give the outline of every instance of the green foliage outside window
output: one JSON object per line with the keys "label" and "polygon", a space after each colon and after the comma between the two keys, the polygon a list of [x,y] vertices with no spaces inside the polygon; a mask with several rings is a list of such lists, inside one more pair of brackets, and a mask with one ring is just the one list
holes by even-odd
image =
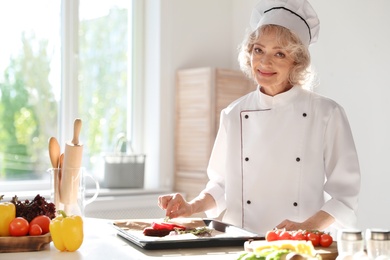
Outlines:
{"label": "green foliage outside window", "polygon": [[[10,58],[9,65],[3,72],[0,82],[0,180],[7,179],[38,179],[50,165],[48,157],[48,139],[52,136],[57,136],[58,130],[59,104],[55,98],[60,93],[54,93],[56,88],[50,84],[49,79],[51,58],[47,40],[36,39],[34,35],[23,33],[21,37],[23,46],[18,56]],[[94,160],[113,146],[117,134],[126,130],[127,95],[125,95],[127,87],[127,53],[128,35],[127,10],[114,8],[107,16],[80,22],[79,56],[79,112],[83,122],[82,133],[86,160],[82,163],[91,168]]]}
{"label": "green foliage outside window", "polygon": [[1,157],[0,168],[0,176],[10,178],[19,178],[28,175],[38,175],[44,168],[46,158],[42,152],[47,150],[47,136],[57,131],[57,105],[48,78],[50,71],[50,58],[47,52],[47,41],[35,39],[34,35],[29,35],[23,34],[22,39],[23,47],[20,54],[16,57],[10,59],[9,66],[5,69],[3,77],[5,79],[0,84],[1,93],[0,100],[0,153]]}

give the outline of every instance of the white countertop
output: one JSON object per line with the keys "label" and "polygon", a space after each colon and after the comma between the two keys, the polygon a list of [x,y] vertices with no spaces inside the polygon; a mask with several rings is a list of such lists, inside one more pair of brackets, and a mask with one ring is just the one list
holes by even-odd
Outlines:
{"label": "white countertop", "polygon": [[66,259],[78,260],[85,259],[137,259],[168,259],[172,260],[191,259],[237,259],[239,253],[243,251],[244,247],[225,247],[185,249],[148,250],[142,249],[118,236],[116,231],[109,220],[90,218],[84,218],[84,240],[82,246],[75,252],[61,252],[56,249],[52,242],[44,249],[40,251],[13,253],[0,253],[0,260],[17,259],[29,260],[38,259],[53,259],[57,260]]}

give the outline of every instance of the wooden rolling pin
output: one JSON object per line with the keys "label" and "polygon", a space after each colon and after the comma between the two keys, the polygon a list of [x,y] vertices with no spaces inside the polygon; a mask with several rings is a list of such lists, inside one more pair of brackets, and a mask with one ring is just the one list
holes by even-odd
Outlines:
{"label": "wooden rolling pin", "polygon": [[80,182],[80,170],[81,166],[83,149],[83,145],[79,141],[79,136],[82,124],[81,119],[75,119],[74,124],[74,129],[73,138],[71,142],[67,142],[65,146],[64,158],[63,165],[61,170],[62,174],[61,179],[60,197],[62,204],[69,205],[77,203],[77,199]]}

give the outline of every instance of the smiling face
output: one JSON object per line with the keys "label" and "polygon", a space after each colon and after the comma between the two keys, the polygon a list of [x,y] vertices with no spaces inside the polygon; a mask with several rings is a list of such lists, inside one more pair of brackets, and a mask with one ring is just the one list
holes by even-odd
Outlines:
{"label": "smiling face", "polygon": [[289,76],[291,71],[294,66],[294,61],[290,54],[281,44],[277,39],[277,36],[275,30],[270,29],[261,34],[254,44],[251,52],[250,63],[251,61],[252,74],[257,83],[261,86],[261,91],[266,94],[272,96],[289,90],[292,86],[289,81]]}

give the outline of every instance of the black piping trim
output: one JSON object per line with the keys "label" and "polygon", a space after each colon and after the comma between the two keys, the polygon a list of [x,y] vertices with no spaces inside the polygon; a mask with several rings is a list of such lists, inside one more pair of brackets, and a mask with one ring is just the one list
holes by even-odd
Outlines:
{"label": "black piping trim", "polygon": [[307,27],[309,32],[310,40],[311,42],[312,37],[310,28],[308,24],[305,19],[298,14],[291,10],[287,8],[283,7],[274,7],[269,9],[265,11],[264,10],[264,14],[272,10],[279,9],[283,9],[290,12],[298,17],[305,23]]}

